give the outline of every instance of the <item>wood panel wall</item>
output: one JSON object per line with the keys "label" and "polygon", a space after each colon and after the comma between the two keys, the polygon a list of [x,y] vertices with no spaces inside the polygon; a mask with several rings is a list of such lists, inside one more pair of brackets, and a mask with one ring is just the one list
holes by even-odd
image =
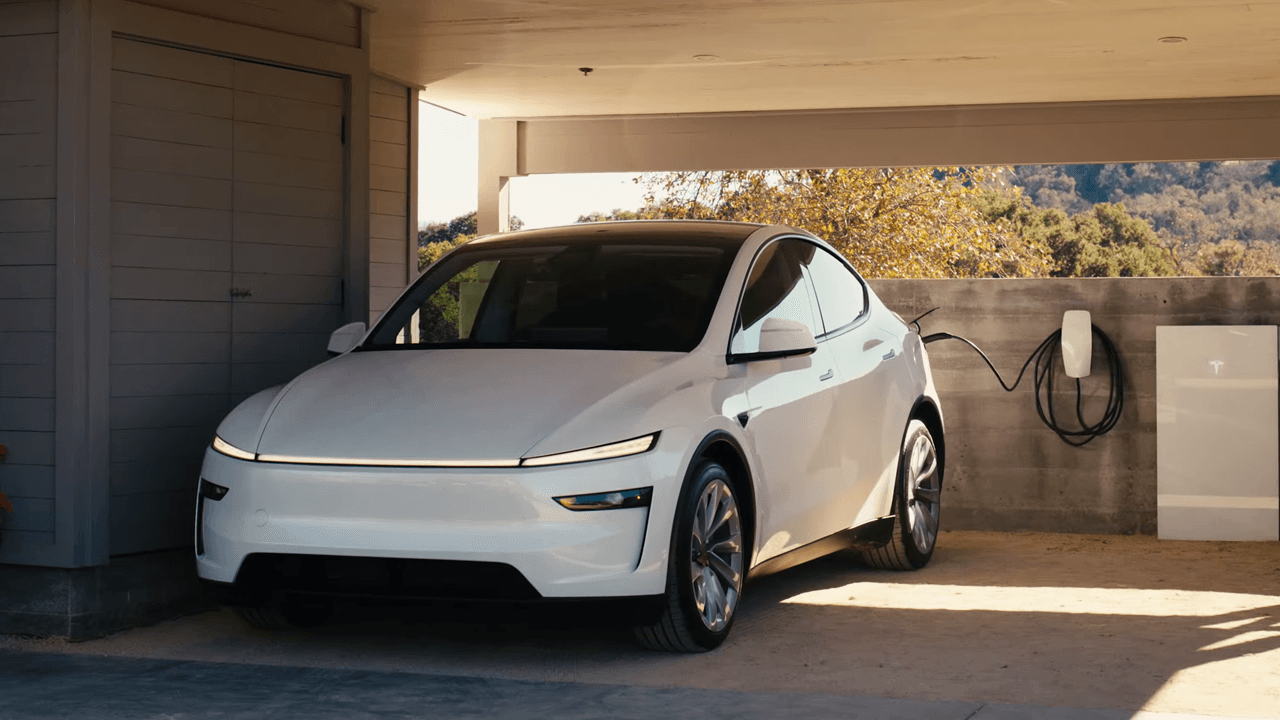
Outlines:
{"label": "wood panel wall", "polygon": [[409,226],[410,108],[413,93],[406,87],[373,75],[370,82],[370,323],[374,322],[399,294],[408,281],[407,261],[410,238],[417,235]]}
{"label": "wood panel wall", "polygon": [[21,552],[24,546],[52,544],[54,535],[55,402],[54,397],[55,325],[55,249],[57,77],[58,65],[58,6],[56,2],[0,2],[0,443],[8,447],[8,457],[0,462],[0,490],[12,500],[15,514],[3,518],[4,543],[1,558]]}

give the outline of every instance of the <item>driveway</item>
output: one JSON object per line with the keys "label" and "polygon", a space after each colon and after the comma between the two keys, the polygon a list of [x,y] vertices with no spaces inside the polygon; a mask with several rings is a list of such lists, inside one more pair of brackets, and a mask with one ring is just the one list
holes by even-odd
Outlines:
{"label": "driveway", "polygon": [[837,555],[760,581],[748,588],[730,641],[715,652],[694,657],[649,653],[632,646],[624,628],[571,605],[536,609],[453,607],[347,609],[326,627],[275,634],[248,629],[228,610],[209,611],[87,642],[0,637],[0,717],[361,717],[409,715],[444,717],[887,717],[991,720],[995,718],[1114,718],[1184,716],[1280,718],[1280,543],[1189,543],[1142,537],[944,532],[934,562],[922,572],[901,574],[868,570]]}

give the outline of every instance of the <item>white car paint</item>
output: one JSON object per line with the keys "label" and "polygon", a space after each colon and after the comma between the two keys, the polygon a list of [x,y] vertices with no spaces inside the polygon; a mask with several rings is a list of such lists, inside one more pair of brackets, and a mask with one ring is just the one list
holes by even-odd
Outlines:
{"label": "white car paint", "polygon": [[[738,251],[702,341],[689,353],[597,350],[451,349],[346,353],[241,403],[218,428],[218,436],[238,449],[278,461],[239,460],[209,449],[201,477],[229,489],[222,501],[203,503],[204,553],[196,557],[201,578],[230,583],[248,553],[262,552],[495,561],[512,564],[546,598],[652,595],[664,592],[676,502],[698,445],[714,432],[730,437],[743,452],[756,496],[752,566],[829,535],[890,514],[899,445],[914,402],[924,398],[938,406],[924,348],[915,334],[867,289],[867,313],[850,332],[821,340],[811,355],[733,364],[725,360],[740,298],[753,259],[765,244],[783,235],[822,242],[793,229],[771,226],[753,231]],[[657,446],[641,455],[569,465],[517,467],[520,459],[592,447],[659,432]],[[573,513],[551,500],[555,496],[609,491],[652,486],[650,507]],[[490,467],[380,467],[376,464],[411,462]]]}

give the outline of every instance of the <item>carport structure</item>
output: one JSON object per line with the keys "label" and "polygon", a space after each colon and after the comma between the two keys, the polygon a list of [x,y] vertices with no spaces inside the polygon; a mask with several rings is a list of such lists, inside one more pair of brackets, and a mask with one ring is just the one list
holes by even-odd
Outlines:
{"label": "carport structure", "polygon": [[190,524],[200,457],[217,421],[235,402],[324,359],[324,336],[343,322],[374,318],[415,273],[418,98],[481,119],[480,226],[486,232],[504,229],[509,178],[526,174],[651,170],[1156,161],[1280,157],[1280,74],[1275,63],[1280,3],[1145,0],[983,3],[942,0],[822,1],[737,0],[573,3],[484,0],[258,1],[0,0],[0,442],[8,447],[0,484],[16,508],[0,527],[0,631],[76,636],[107,630],[180,601],[190,589]]}

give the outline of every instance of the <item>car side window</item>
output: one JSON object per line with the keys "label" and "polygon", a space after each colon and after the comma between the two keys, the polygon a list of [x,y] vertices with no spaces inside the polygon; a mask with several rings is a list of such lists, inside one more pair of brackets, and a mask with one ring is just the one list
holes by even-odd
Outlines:
{"label": "car side window", "polygon": [[798,241],[784,239],[770,244],[758,256],[749,274],[739,307],[739,322],[730,345],[731,354],[748,354],[760,351],[760,331],[767,318],[780,318],[804,322],[815,336],[822,333],[812,303],[808,280],[802,271],[803,260]]}
{"label": "car side window", "polygon": [[807,266],[812,281],[825,333],[832,333],[854,322],[866,309],[866,294],[861,280],[840,260],[825,250],[809,243],[804,243],[815,249]]}

